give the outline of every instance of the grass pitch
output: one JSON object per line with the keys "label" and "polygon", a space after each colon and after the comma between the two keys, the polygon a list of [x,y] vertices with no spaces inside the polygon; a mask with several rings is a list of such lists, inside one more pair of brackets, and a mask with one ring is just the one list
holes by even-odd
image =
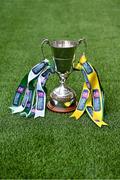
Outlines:
{"label": "grass pitch", "polygon": [[[28,179],[32,178],[51,179],[71,179],[75,178],[82,179],[120,179],[120,101],[120,95],[119,91],[120,85],[120,0],[63,0],[13,0],[0,0],[0,178],[13,178]],[[69,114],[58,114],[46,111],[46,117],[35,120],[33,118],[27,119],[23,118],[18,115],[12,115],[8,108],[11,104],[15,89],[25,73],[29,71],[31,67],[38,63],[42,57],[40,49],[40,42],[44,37],[50,39],[78,39],[84,36],[88,39],[88,47],[87,56],[89,61],[98,71],[105,94],[105,120],[110,126],[99,129],[89,118],[86,113],[79,121],[75,121],[69,118]],[[77,91],[78,100],[83,84],[83,78],[80,72],[71,74],[67,83]],[[47,84],[48,92],[58,85],[58,76],[51,76]],[[51,58],[51,53],[47,46],[45,51],[47,58]],[[77,56],[79,57],[81,50],[80,47],[77,51]]]}

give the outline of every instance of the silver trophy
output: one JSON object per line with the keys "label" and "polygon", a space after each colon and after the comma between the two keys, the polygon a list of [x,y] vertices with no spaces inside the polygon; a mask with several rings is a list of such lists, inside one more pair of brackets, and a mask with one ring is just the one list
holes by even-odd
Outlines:
{"label": "silver trophy", "polygon": [[49,109],[55,112],[65,112],[63,113],[74,111],[76,107],[76,96],[75,91],[66,85],[65,82],[72,71],[73,67],[73,63],[75,59],[75,51],[81,42],[84,42],[86,45],[86,42],[84,38],[81,39],[77,41],[65,40],[60,40],[50,41],[47,39],[43,40],[43,41],[41,44],[41,48],[44,59],[45,58],[43,49],[44,45],[44,44],[48,44],[51,48],[52,52],[53,60],[55,64],[55,70],[57,74],[58,74],[60,79],[60,83],[59,87],[55,88],[50,94],[50,99],[47,105],[48,109]]}

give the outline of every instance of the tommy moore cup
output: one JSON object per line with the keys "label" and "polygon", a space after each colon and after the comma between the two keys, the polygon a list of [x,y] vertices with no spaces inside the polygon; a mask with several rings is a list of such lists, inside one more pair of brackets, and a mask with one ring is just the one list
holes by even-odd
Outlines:
{"label": "tommy moore cup", "polygon": [[48,44],[51,49],[52,53],[53,60],[55,64],[55,71],[58,75],[60,80],[60,83],[59,87],[55,88],[50,94],[50,99],[48,103],[47,104],[48,109],[49,109],[55,112],[61,112],[65,113],[70,112],[75,110],[76,106],[76,95],[74,91],[74,90],[67,86],[65,82],[72,71],[73,67],[73,63],[75,59],[75,52],[77,47],[83,42],[86,44],[85,38],[81,38],[81,39],[77,41],[65,40],[59,40],[49,41],[48,39],[44,39],[41,44],[41,48],[44,59],[45,58],[43,49],[44,45],[44,44]]}

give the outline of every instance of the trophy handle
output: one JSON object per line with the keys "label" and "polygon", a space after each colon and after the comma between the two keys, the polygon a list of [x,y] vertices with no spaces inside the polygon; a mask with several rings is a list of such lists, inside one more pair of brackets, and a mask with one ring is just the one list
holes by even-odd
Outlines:
{"label": "trophy handle", "polygon": [[[84,37],[80,39],[77,41],[77,46],[79,46],[83,41],[85,48],[85,52],[87,48],[87,42],[85,38]],[[72,72],[74,68],[73,67],[75,63],[76,57],[75,59],[75,54],[72,62],[73,65],[71,70]]]}
{"label": "trophy handle", "polygon": [[85,38],[82,38],[78,40],[78,45],[79,45],[83,42],[85,46],[86,49],[87,47],[87,42]]}
{"label": "trophy handle", "polygon": [[50,43],[48,39],[44,39],[41,43],[41,49],[42,55],[44,60],[45,58],[44,49],[44,45],[47,44],[49,45]]}

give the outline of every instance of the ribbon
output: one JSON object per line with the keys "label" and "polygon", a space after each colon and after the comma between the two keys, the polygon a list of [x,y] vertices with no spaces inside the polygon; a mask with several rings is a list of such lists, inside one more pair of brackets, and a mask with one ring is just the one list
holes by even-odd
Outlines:
{"label": "ribbon", "polygon": [[71,117],[75,117],[76,120],[80,118],[83,114],[86,111],[91,119],[96,125],[100,127],[103,125],[109,125],[103,121],[104,103],[104,93],[101,87],[96,70],[92,67],[90,63],[88,63],[84,54],[83,54],[79,62],[76,66],[74,64],[74,69],[77,70],[81,70],[84,77],[85,81],[79,102],[76,109],[71,116]]}
{"label": "ribbon", "polygon": [[[11,109],[13,114],[18,113],[22,116],[29,117],[34,116],[34,118],[40,117],[44,117],[45,115],[46,99],[46,83],[50,75],[55,72],[55,66],[48,61],[50,60],[45,59],[40,63],[36,65],[31,69],[29,73],[26,74],[20,83],[20,84],[16,90],[12,105],[10,108]],[[104,93],[100,84],[100,82],[96,71],[89,62],[88,63],[84,54],[83,54],[79,61],[77,65],[74,65],[74,69],[82,72],[85,81],[83,87],[79,101],[76,109],[71,116],[78,120],[84,113],[86,111],[91,119],[97,126],[102,127],[102,125],[109,125],[103,121],[104,103]],[[64,106],[69,107],[72,102],[73,101],[69,102],[66,102]],[[36,82],[37,80],[37,84],[36,86]]]}
{"label": "ribbon", "polygon": [[42,72],[44,73],[41,73],[38,79],[37,87],[36,98],[36,103],[35,114],[35,118],[40,117],[44,117],[45,115],[46,99],[45,87],[44,89],[47,80],[48,80],[49,77],[52,72],[51,69],[50,65],[45,71]]}
{"label": "ribbon", "polygon": [[[45,88],[46,82],[50,74],[50,73],[54,73],[54,68],[47,59],[45,59],[40,63],[34,66],[29,73],[25,75],[17,89],[14,97],[12,106],[9,108],[11,109],[13,114],[18,113],[22,116],[30,117],[35,115],[35,118],[39,116],[44,117],[45,113],[45,108],[46,94],[44,90]],[[37,91],[35,88],[35,80],[38,79],[37,87]],[[39,104],[44,104],[43,109],[39,108]],[[43,97],[44,101],[41,101],[41,94]],[[34,98],[36,97],[36,99]],[[35,104],[36,102],[36,106]],[[36,93],[36,96],[35,95]]]}
{"label": "ribbon", "polygon": [[28,74],[26,74],[20,83],[20,84],[16,90],[12,105],[13,106],[9,108],[12,110],[16,107],[17,107],[21,104],[22,98],[23,95],[26,89],[27,85]]}

